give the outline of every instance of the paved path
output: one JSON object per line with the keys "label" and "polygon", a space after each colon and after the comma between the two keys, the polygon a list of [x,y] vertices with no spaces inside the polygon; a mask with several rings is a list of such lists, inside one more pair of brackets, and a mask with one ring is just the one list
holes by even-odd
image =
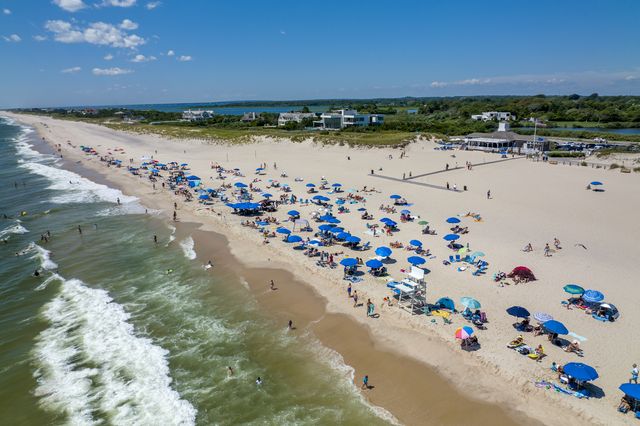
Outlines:
{"label": "paved path", "polygon": [[[369,174],[369,176],[384,179],[416,185],[437,189],[452,191],[451,189],[447,189],[446,186],[437,185],[421,182],[413,181],[418,178],[463,169],[463,167],[455,167],[411,176],[404,179],[378,174]],[[504,159],[500,159],[481,163],[473,164],[474,167],[492,164],[521,159],[526,158],[520,155],[520,157],[516,157]],[[459,189],[454,192],[464,192]]]}

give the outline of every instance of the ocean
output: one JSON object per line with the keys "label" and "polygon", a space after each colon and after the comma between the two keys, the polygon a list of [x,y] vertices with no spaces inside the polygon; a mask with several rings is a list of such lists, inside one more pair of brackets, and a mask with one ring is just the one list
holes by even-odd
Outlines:
{"label": "ocean", "polygon": [[[262,308],[236,271],[220,265],[206,271],[187,229],[177,229],[155,212],[146,210],[136,198],[62,168],[60,159],[33,149],[38,136],[30,129],[0,117],[0,319],[0,410],[4,424],[21,425],[62,424],[84,425],[339,424],[388,424],[383,411],[368,404],[353,383],[353,370],[342,362],[340,355],[324,347],[308,332],[293,333]],[[262,385],[256,385],[256,377],[262,377]]]}

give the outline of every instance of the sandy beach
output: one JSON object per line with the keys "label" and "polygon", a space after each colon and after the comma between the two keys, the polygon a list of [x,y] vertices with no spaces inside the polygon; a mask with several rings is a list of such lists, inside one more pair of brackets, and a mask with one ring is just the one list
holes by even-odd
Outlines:
{"label": "sandy beach", "polygon": [[[203,224],[194,234],[196,250],[204,260],[211,250],[206,231],[223,234],[248,284],[264,306],[311,329],[327,347],[334,349],[356,370],[356,384],[367,373],[376,387],[363,393],[371,402],[390,411],[403,424],[461,424],[472,415],[476,424],[542,423],[593,424],[631,424],[634,420],[615,411],[622,394],[617,387],[628,380],[632,363],[640,361],[634,329],[640,319],[639,298],[632,276],[635,266],[634,245],[640,229],[635,219],[640,203],[636,190],[640,175],[587,167],[554,165],[521,158],[479,165],[499,159],[497,155],[468,151],[440,151],[432,141],[418,141],[407,146],[402,159],[400,149],[364,149],[261,139],[253,143],[233,145],[192,140],[170,140],[151,135],[134,135],[94,125],[35,116],[2,113],[35,128],[49,145],[60,144],[63,157],[97,173],[127,194],[139,197],[144,205],[170,216],[176,201],[179,221]],[[453,334],[456,328],[468,324],[460,315],[452,315],[452,324],[383,305],[383,298],[391,294],[383,279],[369,276],[355,285],[362,301],[372,299],[380,318],[368,318],[363,307],[355,308],[347,296],[341,268],[321,268],[277,237],[265,246],[256,230],[239,225],[242,219],[220,201],[208,207],[151,187],[151,182],[128,173],[126,168],[108,168],[95,156],[85,155],[77,146],[92,146],[102,155],[111,155],[127,164],[132,157],[138,164],[143,156],[189,163],[190,173],[203,177],[203,186],[215,188],[221,184],[210,164],[243,170],[245,177],[227,178],[225,183],[260,181],[253,185],[265,188],[269,178],[288,183],[296,195],[307,199],[305,184],[326,177],[329,182],[340,182],[345,189],[375,188],[375,192],[358,192],[375,221],[390,215],[377,209],[381,204],[391,205],[390,194],[400,194],[407,199],[416,221],[399,224],[400,231],[392,236],[370,236],[355,203],[349,213],[338,215],[341,225],[375,248],[397,240],[406,245],[411,238],[421,240],[434,256],[426,262],[427,299],[432,302],[447,295],[457,303],[465,295],[479,300],[488,318],[487,329],[476,332],[482,349],[472,352],[462,351]],[[566,325],[585,353],[583,358],[548,343],[545,336],[524,335],[529,346],[544,345],[547,356],[538,363],[505,347],[519,333],[511,326],[516,319],[504,311],[515,304],[534,312],[546,312]],[[562,364],[581,361],[596,368],[601,377],[592,384],[603,393],[587,400],[535,386],[535,382],[544,379],[557,383],[557,375],[549,369],[552,362]],[[451,227],[444,219],[457,215],[469,230],[460,240],[474,251],[483,251],[490,267],[480,277],[441,262],[452,253],[442,238]],[[618,322],[599,322],[579,310],[562,307],[568,295],[561,288],[570,282],[601,291],[622,312]],[[491,278],[496,271],[508,272],[520,264],[531,268],[538,280],[525,284],[500,286]],[[391,277],[401,279],[411,252],[398,248],[391,256],[398,262],[387,265]],[[456,403],[449,399],[459,393],[478,401],[467,411],[455,411]],[[370,259],[374,251],[356,252],[335,245],[328,251],[345,253],[336,260],[352,255]],[[562,248],[544,257],[543,247],[558,237]],[[604,182],[604,193],[585,190],[588,183],[595,180]],[[419,220],[426,220],[438,235],[422,235]],[[317,205],[292,206],[308,219]],[[272,275],[282,288],[276,292],[266,291]],[[274,216],[284,222],[288,206],[282,206]],[[252,172],[266,162],[266,174],[257,176]],[[469,211],[481,215],[481,222],[464,215]],[[527,253],[521,250],[530,241],[534,251]],[[429,414],[420,405],[438,408]],[[466,161],[476,165],[470,171],[465,168]],[[279,178],[285,170],[289,178]]]}

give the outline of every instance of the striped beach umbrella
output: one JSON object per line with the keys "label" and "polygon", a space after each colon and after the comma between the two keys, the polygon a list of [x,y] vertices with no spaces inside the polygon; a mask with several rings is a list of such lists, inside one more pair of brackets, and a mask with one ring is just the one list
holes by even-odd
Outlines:
{"label": "striped beach umbrella", "polygon": [[470,337],[474,332],[473,328],[469,326],[464,326],[457,329],[456,328],[455,335],[454,333],[456,339],[466,339]]}

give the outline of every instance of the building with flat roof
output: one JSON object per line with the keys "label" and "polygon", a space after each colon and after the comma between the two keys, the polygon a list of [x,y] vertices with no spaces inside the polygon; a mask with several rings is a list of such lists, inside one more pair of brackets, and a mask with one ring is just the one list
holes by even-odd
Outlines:
{"label": "building with flat roof", "polygon": [[499,127],[497,131],[489,133],[472,133],[464,137],[464,146],[470,150],[477,150],[491,152],[509,152],[521,154],[531,154],[549,150],[549,142],[544,138],[531,135],[521,135],[511,131],[510,130],[508,123],[499,123]]}
{"label": "building with flat roof", "polygon": [[290,122],[294,122],[299,123],[308,118],[316,118],[316,115],[313,113],[291,112],[286,113],[280,113],[278,119],[278,126],[284,126]]}
{"label": "building with flat roof", "polygon": [[384,115],[380,114],[360,114],[355,110],[339,110],[321,114],[320,120],[314,121],[314,127],[330,130],[339,130],[347,127],[356,126],[363,127],[371,125],[380,125],[384,123]]}
{"label": "building with flat roof", "polygon": [[193,122],[202,121],[206,120],[214,116],[214,111],[210,110],[187,110],[182,112],[182,119]]}
{"label": "building with flat roof", "polygon": [[516,120],[516,116],[509,112],[489,111],[487,112],[483,112],[480,114],[471,115],[471,120],[482,121],[490,121],[494,120],[503,121],[509,121]]}

